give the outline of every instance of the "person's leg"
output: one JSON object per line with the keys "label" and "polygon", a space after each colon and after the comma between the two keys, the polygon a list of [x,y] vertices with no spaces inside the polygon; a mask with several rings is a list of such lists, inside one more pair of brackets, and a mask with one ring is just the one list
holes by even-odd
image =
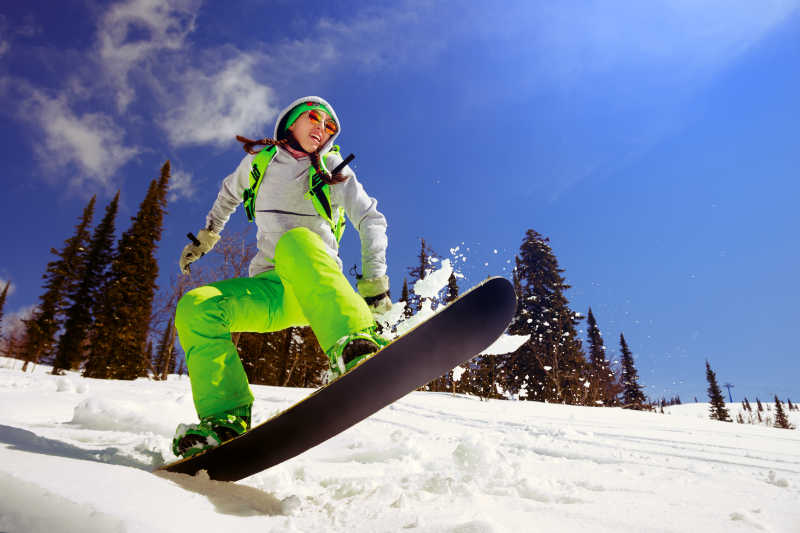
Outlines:
{"label": "person's leg", "polygon": [[237,350],[231,339],[230,332],[262,332],[277,331],[293,326],[302,326],[308,324],[293,296],[285,291],[283,285],[275,272],[268,272],[253,278],[237,278],[213,283],[187,292],[178,303],[175,322],[181,344],[185,352],[195,405],[200,418],[230,411],[236,408],[249,407],[254,400]]}
{"label": "person's leg", "polygon": [[306,228],[295,228],[285,233],[276,246],[275,259],[276,269],[252,278],[237,278],[213,283],[187,292],[179,301],[175,322],[181,344],[185,352],[195,404],[200,418],[252,404],[253,399],[241,361],[230,337],[230,332],[262,332],[277,331],[294,326],[310,325],[322,348],[326,352],[343,337],[370,328],[374,323],[371,312],[363,299],[356,293],[326,249],[320,237]]}
{"label": "person's leg", "polygon": [[327,253],[324,244],[319,236],[306,228],[295,228],[285,233],[277,243],[275,253],[276,271],[287,290],[299,306],[314,332],[323,351],[327,351],[343,337],[370,327],[374,325],[373,317],[364,299],[359,296],[345,277],[336,261]]}

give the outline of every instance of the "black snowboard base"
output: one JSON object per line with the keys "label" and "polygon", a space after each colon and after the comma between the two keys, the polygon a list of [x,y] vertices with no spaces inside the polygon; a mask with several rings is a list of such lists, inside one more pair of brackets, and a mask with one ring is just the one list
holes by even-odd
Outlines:
{"label": "black snowboard base", "polygon": [[212,480],[236,481],[257,473],[302,453],[336,435],[418,388],[474,357],[493,343],[507,328],[516,310],[516,297],[512,284],[504,278],[496,277],[487,280],[465,293],[429,319],[415,327],[340,378],[319,389],[304,399],[247,432],[214,448],[163,466],[158,470],[192,475],[204,469]]}

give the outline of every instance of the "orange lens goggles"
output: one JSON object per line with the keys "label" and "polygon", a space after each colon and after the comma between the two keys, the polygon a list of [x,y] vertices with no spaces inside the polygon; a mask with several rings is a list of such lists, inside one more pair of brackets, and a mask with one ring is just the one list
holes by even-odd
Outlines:
{"label": "orange lens goggles", "polygon": [[[313,109],[308,112],[308,117],[312,124],[316,125],[323,124],[323,116],[321,112],[317,109]],[[324,120],[324,129],[327,134],[332,135],[336,134],[338,131],[338,125],[332,119]]]}

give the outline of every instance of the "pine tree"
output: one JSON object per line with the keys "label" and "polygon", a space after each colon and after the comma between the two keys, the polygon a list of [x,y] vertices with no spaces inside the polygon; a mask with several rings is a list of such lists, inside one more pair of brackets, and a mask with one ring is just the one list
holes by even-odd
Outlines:
{"label": "pine tree", "polygon": [[105,216],[95,230],[89,243],[80,281],[69,294],[72,305],[66,312],[64,331],[59,340],[52,373],[57,374],[62,369],[70,369],[77,370],[88,354],[88,337],[100,297],[99,291],[104,284],[106,274],[113,256],[113,243],[116,217],[119,203],[119,190],[106,208]]}
{"label": "pine tree", "polygon": [[757,409],[759,412],[763,412],[764,410],[762,403],[761,403],[759,398],[758,397],[756,398],[757,404]]}
{"label": "pine tree", "polygon": [[456,278],[455,273],[451,273],[450,277],[448,279],[448,284],[445,295],[445,303],[448,304],[454,301],[458,298],[459,294],[459,289]]}
{"label": "pine tree", "polygon": [[588,330],[590,373],[589,404],[611,406],[616,405],[616,398],[621,389],[616,382],[616,378],[606,357],[604,341],[590,306],[588,313],[587,322],[589,326]]}
{"label": "pine tree", "polygon": [[171,166],[168,161],[162,166],[160,178],[152,181],[137,214],[132,220],[132,225],[120,238],[115,256],[112,262],[107,284],[104,288],[101,308],[95,322],[95,331],[90,355],[84,371],[85,376],[90,377],[132,380],[146,374],[152,364],[146,352],[153,301],[158,273],[158,267],[155,257],[156,245],[161,236]]}
{"label": "pine tree", "polygon": [[13,333],[9,334],[7,338],[3,331],[3,327],[2,323],[3,315],[3,311],[11,283],[9,280],[0,294],[0,349],[4,349],[0,353],[10,352],[11,345],[13,340]]}
{"label": "pine tree", "polygon": [[623,388],[622,399],[622,403],[626,408],[635,409],[643,409],[646,403],[646,399],[642,388],[638,382],[638,373],[635,367],[633,356],[627,344],[623,334],[620,334],[620,347],[622,355],[621,360],[621,380]]}
{"label": "pine tree", "polygon": [[778,428],[787,429],[795,429],[790,423],[784,411],[782,404],[776,394],[774,398],[776,409],[776,415],[775,420],[774,427]]}
{"label": "pine tree", "polygon": [[59,252],[52,248],[50,252],[59,258],[49,263],[43,276],[45,292],[40,296],[39,304],[30,319],[24,321],[25,325],[23,356],[26,361],[23,370],[27,367],[28,362],[38,363],[40,359],[51,354],[57,333],[63,324],[63,313],[68,294],[80,280],[89,234],[88,230],[93,216],[96,198],[92,197],[82,213],[74,235],[65,241],[64,248]]}
{"label": "pine tree", "polygon": [[[425,279],[431,268],[431,263],[437,258],[437,254],[427,244],[424,238],[421,238],[421,243],[417,266],[408,268],[412,282],[412,286],[418,281]],[[418,312],[422,306],[422,299],[415,294],[409,294],[409,299],[411,306],[412,314]],[[431,303],[432,309],[436,309],[439,300],[435,299]]]}
{"label": "pine tree", "polygon": [[404,278],[403,286],[401,293],[400,301],[405,303],[404,314],[405,318],[410,318],[412,315],[414,310],[413,310],[410,298],[407,279]]}
{"label": "pine tree", "polygon": [[710,407],[710,418],[713,419],[723,421],[732,421],[726,407],[724,399],[716,379],[716,376],[708,361],[706,361],[706,377],[709,384],[708,391],[711,406]]}
{"label": "pine tree", "polygon": [[4,306],[6,301],[10,286],[10,280],[8,283],[7,281],[3,290],[0,294],[0,324],[2,324],[3,312]]}
{"label": "pine tree", "polygon": [[527,230],[516,264],[520,290],[517,311],[509,330],[511,334],[530,335],[530,339],[513,354],[499,357],[497,378],[504,390],[517,394],[522,390],[526,391],[528,399],[574,404],[582,403],[585,394],[584,387],[587,370],[587,365],[576,330],[578,315],[569,309],[565,291],[569,288],[549,244],[549,240],[533,230]]}
{"label": "pine tree", "polygon": [[[795,410],[795,406],[792,404],[791,399],[787,398],[787,406],[789,410],[790,411],[791,411]],[[2,311],[2,305],[0,305],[0,311]],[[0,313],[0,319],[2,315]]]}

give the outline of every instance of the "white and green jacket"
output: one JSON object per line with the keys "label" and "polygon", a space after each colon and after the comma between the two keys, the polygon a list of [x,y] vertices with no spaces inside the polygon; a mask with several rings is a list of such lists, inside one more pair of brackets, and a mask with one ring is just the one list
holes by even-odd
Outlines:
{"label": "white and green jacket", "polygon": [[[272,260],[277,242],[286,231],[298,227],[309,228],[321,237],[329,254],[342,266],[338,253],[338,244],[328,221],[318,214],[308,196],[310,158],[295,159],[286,149],[279,147],[268,166],[255,200],[258,252],[249,265],[249,275],[253,276],[274,268]],[[346,167],[342,174],[350,176],[345,182],[330,186],[330,195],[334,210],[340,205],[360,236],[362,256],[362,270],[365,278],[377,278],[386,274],[387,223],[385,218],[377,209],[377,201],[368,195],[350,167]],[[250,185],[250,173],[254,155],[247,154],[234,171],[224,179],[218,195],[207,217],[207,227],[219,233],[243,199],[243,193]],[[277,116],[274,137],[278,137],[278,123],[295,106],[306,101],[320,102],[330,110],[340,129],[322,148],[321,156],[329,152],[341,130],[341,124],[332,106],[321,98],[312,96],[297,99]],[[335,168],[343,159],[338,153],[331,153],[326,159],[328,169]]]}

